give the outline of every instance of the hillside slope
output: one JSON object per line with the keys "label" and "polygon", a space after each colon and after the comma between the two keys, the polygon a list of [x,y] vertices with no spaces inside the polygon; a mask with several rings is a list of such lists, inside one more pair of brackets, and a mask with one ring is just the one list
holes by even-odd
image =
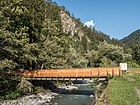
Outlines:
{"label": "hillside slope", "polygon": [[[115,39],[110,39],[110,37],[102,32],[96,30],[83,25],[80,19],[76,19],[75,17],[70,15],[69,11],[65,10],[65,8],[58,5],[50,0],[1,0],[0,5],[0,87],[0,95],[3,91],[4,96],[7,92],[6,91],[16,90],[17,83],[13,82],[13,77],[9,77],[9,73],[14,71],[21,70],[47,69],[70,68],[77,68],[100,67],[111,67],[118,66],[120,62],[127,62],[132,60],[132,55],[123,47],[121,42]],[[13,89],[10,88],[13,87]]]}
{"label": "hillside slope", "polygon": [[[131,58],[131,54],[126,54],[121,42],[115,39],[110,39],[109,35],[104,34],[103,32],[97,31],[95,29],[89,28],[83,24],[80,20],[75,18],[75,17],[70,15],[70,12],[66,10],[64,6],[59,6],[54,2],[50,0],[45,1],[43,0],[36,1],[28,0],[24,0],[16,1],[12,0],[8,2],[1,2],[0,7],[0,20],[2,24],[0,24],[0,39],[3,43],[0,44],[1,49],[0,52],[2,65],[1,63],[1,69],[5,69],[9,70],[14,69],[38,69],[42,68],[47,69],[59,68],[84,67],[90,67],[117,66],[119,62],[125,61],[128,57]],[[5,63],[9,63],[9,65],[5,65]]]}
{"label": "hillside slope", "polygon": [[126,44],[126,45],[131,47],[132,46],[136,46],[136,45],[140,46],[140,29],[139,29],[135,31],[131,33],[131,34],[126,37],[122,39],[121,38],[122,43]]}

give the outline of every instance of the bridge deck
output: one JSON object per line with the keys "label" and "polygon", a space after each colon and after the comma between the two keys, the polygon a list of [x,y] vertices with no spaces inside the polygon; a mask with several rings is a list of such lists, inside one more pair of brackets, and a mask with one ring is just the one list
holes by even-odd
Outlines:
{"label": "bridge deck", "polygon": [[33,79],[38,78],[86,78],[101,77],[107,77],[111,76],[111,77],[115,76],[119,76],[121,71],[120,72],[120,68],[72,68],[68,69],[62,69],[46,70],[24,70],[21,72],[20,73],[27,78],[35,78]]}

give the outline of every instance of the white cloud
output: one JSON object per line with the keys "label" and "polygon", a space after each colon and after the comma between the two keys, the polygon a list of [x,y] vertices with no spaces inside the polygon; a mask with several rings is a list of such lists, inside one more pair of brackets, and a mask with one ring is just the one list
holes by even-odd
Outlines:
{"label": "white cloud", "polygon": [[84,26],[90,27],[94,27],[95,25],[94,21],[92,20],[90,20],[86,22],[85,21]]}

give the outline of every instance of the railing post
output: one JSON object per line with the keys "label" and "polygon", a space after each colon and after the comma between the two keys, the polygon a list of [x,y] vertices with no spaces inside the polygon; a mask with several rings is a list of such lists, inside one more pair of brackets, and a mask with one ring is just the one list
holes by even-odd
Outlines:
{"label": "railing post", "polygon": [[93,77],[93,69],[91,69],[91,77]]}
{"label": "railing post", "polygon": [[76,77],[78,77],[78,69],[76,69]]}
{"label": "railing post", "polygon": [[100,68],[98,68],[98,77],[100,77]]}
{"label": "railing post", "polygon": [[39,74],[38,72],[39,76],[37,77],[40,77],[40,72],[38,70]]}
{"label": "railing post", "polygon": [[112,67],[112,77],[114,77],[114,69]]}
{"label": "railing post", "polygon": [[85,68],[84,71],[84,76],[82,77],[85,77]]}
{"label": "railing post", "polygon": [[121,76],[121,69],[119,67],[119,76]]}
{"label": "railing post", "polygon": [[106,68],[107,76],[108,77],[109,76],[108,69],[109,68]]}
{"label": "railing post", "polygon": [[69,79],[71,77],[70,73],[70,69],[68,69],[69,71]]}

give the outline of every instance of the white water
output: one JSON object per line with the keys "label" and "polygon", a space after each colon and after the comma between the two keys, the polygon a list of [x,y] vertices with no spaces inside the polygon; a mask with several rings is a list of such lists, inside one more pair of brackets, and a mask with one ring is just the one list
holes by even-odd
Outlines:
{"label": "white water", "polygon": [[76,85],[78,88],[78,90],[67,91],[65,90],[61,91],[59,95],[55,97],[52,101],[52,104],[50,105],[92,105],[92,104],[94,100],[94,89],[89,85],[91,84],[80,84]]}

